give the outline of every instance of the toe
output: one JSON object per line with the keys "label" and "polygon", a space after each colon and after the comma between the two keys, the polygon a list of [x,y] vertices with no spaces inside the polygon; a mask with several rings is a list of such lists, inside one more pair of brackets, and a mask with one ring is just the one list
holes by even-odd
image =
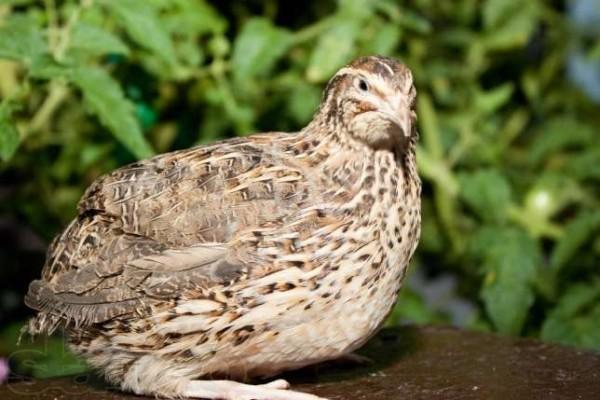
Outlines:
{"label": "toe", "polygon": [[232,381],[228,381],[218,380],[214,381],[206,380],[194,380],[189,382],[186,388],[182,393],[183,397],[201,398],[215,400],[219,399],[232,400],[326,400],[311,394],[287,390],[289,383],[283,379],[279,379],[262,385],[250,385]]}
{"label": "toe", "polygon": [[[290,390],[277,389],[272,386],[265,387],[265,385],[255,386],[242,384],[236,388],[236,392],[234,398],[236,398],[247,400],[327,400],[308,393],[298,392]],[[275,384],[279,385],[285,383],[289,386],[287,382],[283,380],[279,380],[266,384],[269,385]]]}
{"label": "toe", "polygon": [[280,389],[284,389],[283,390],[287,389],[291,386],[290,385],[286,380],[282,379],[279,379],[265,384],[259,385],[266,388]]}

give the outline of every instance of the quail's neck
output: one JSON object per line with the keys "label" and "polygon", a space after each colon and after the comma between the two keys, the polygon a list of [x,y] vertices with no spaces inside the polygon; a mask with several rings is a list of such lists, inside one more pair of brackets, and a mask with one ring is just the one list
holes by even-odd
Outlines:
{"label": "quail's neck", "polygon": [[362,200],[360,193],[370,192],[368,198],[379,199],[379,191],[384,190],[395,195],[386,199],[391,204],[396,200],[395,196],[408,190],[412,196],[417,196],[420,189],[419,179],[417,175],[415,159],[415,138],[410,139],[404,149],[381,149],[375,150],[364,143],[354,139],[351,135],[340,127],[335,129],[319,120],[314,120],[299,133],[293,147],[297,150],[296,156],[305,162],[309,167],[319,171],[318,176],[322,178],[321,187],[329,188],[322,194],[340,203],[345,203],[350,210],[357,206],[361,207],[369,203]]}
{"label": "quail's neck", "polygon": [[388,149],[373,149],[365,143],[355,139],[351,133],[340,122],[333,119],[327,119],[321,115],[317,115],[306,127],[299,132],[298,140],[300,153],[304,153],[303,157],[317,161],[324,161],[324,157],[328,155],[331,156],[342,153],[350,154],[356,159],[371,160],[375,159],[377,154],[386,154],[391,153],[400,167],[407,166],[415,162],[416,137],[410,137],[403,145]]}

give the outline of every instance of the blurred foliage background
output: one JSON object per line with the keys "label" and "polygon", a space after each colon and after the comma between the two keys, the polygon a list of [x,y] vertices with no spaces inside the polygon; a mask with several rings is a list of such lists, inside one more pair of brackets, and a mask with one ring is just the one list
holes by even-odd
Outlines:
{"label": "blurred foliage background", "polygon": [[422,239],[410,278],[388,323],[449,323],[467,328],[534,337],[589,348],[600,348],[600,218],[599,195],[600,165],[600,4],[597,0],[549,1],[538,0],[374,1],[359,0],[280,2],[274,0],[225,2],[193,0],[0,0],[0,327],[0,353],[16,373],[43,376],[71,373],[85,368],[66,352],[59,338],[15,345],[19,329],[30,313],[21,302],[29,281],[39,275],[48,241],[75,215],[75,205],[85,188],[100,175],[136,159],[237,135],[270,130],[297,131],[309,121],[319,102],[322,87],[335,70],[358,55],[381,54],[397,57],[413,68],[417,86],[420,141],[417,158],[424,183]]}

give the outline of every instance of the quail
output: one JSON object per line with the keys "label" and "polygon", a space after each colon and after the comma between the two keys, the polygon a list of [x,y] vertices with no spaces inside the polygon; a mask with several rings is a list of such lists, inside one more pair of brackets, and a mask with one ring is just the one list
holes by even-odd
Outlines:
{"label": "quail", "polygon": [[59,327],[65,330],[70,348],[122,390],[168,398],[187,397],[234,400],[315,400],[315,395],[288,390],[289,384],[282,378],[262,385],[247,384],[248,379],[272,377],[284,371],[348,355],[378,331],[394,304],[420,235],[420,184],[415,161],[416,132],[415,91],[412,74],[404,64],[387,57],[371,56],[358,58],[338,71],[327,84],[319,107],[310,123],[297,133],[269,132],[168,153],[117,169],[93,182],[79,202],[77,217],[52,241],[40,279],[31,283],[24,302],[38,312],[24,329],[31,334],[49,334]]}

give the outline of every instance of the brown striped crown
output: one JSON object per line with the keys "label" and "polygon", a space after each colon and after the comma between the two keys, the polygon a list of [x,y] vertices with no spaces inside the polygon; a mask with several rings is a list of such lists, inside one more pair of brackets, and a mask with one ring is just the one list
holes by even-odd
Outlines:
{"label": "brown striped crown", "polygon": [[407,66],[391,58],[379,56],[360,57],[339,70],[331,79],[324,90],[323,101],[316,118],[324,120],[331,127],[328,131],[342,130],[353,139],[366,144],[375,149],[387,148],[394,149],[405,147],[407,142],[414,141],[416,116],[414,109],[416,97],[412,74]]}

